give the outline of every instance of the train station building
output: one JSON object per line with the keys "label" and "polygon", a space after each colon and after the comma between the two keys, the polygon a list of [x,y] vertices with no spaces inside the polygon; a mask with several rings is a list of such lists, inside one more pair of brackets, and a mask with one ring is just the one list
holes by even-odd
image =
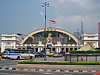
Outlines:
{"label": "train station building", "polygon": [[[6,48],[23,49],[27,49],[27,46],[30,46],[32,50],[33,49],[36,52],[42,52],[40,51],[45,50],[45,40],[46,42],[46,49],[50,49],[48,50],[52,52],[56,52],[58,53],[62,51],[67,52],[69,52],[71,50],[77,50],[81,47],[87,42],[92,42],[92,43],[95,49],[96,48],[98,47],[98,34],[84,34],[81,38],[80,40],[77,36],[76,36],[67,31],[62,29],[49,27],[50,28],[46,28],[46,39],[45,36],[45,28],[39,29],[32,32],[28,34],[19,42],[18,37],[18,35],[14,34],[2,34],[1,45],[1,52],[3,52]],[[92,40],[89,40],[90,39]]]}

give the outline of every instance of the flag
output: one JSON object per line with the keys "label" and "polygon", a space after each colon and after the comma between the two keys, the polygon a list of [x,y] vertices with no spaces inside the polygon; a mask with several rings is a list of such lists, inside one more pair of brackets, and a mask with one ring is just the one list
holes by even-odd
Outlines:
{"label": "flag", "polygon": [[76,35],[79,37],[77,38],[81,38],[81,35],[80,34]]}
{"label": "flag", "polygon": [[23,34],[22,36],[22,40],[24,40]]}
{"label": "flag", "polygon": [[43,38],[40,34],[40,38],[43,39]]}
{"label": "flag", "polygon": [[64,38],[65,37],[60,34],[59,36],[60,38]]}
{"label": "flag", "polygon": [[34,36],[31,35],[30,37],[34,39]]}
{"label": "flag", "polygon": [[55,20],[51,19],[50,18],[50,23],[51,23],[55,24]]}
{"label": "flag", "polygon": [[69,36],[69,41],[71,38],[69,34]]}

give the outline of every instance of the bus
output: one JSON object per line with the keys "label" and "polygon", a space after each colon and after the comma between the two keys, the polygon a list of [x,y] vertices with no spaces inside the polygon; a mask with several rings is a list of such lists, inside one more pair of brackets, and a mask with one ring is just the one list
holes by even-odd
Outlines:
{"label": "bus", "polygon": [[17,59],[17,60],[22,59],[31,59],[35,57],[34,50],[21,49],[5,49],[4,54],[3,58],[4,56],[4,58]]}

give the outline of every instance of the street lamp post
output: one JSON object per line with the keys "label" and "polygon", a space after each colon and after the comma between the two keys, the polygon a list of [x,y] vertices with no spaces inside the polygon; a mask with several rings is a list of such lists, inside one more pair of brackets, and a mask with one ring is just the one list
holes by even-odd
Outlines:
{"label": "street lamp post", "polygon": [[46,60],[46,6],[49,7],[49,3],[45,2],[46,3],[42,3],[42,7],[45,7],[45,59],[43,60]]}

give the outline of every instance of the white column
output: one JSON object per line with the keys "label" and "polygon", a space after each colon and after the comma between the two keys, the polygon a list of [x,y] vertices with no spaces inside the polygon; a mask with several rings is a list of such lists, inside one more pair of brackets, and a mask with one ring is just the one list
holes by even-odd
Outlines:
{"label": "white column", "polygon": [[3,41],[1,44],[1,52],[4,52],[5,48]]}
{"label": "white column", "polygon": [[43,50],[42,46],[41,48],[41,52]]}
{"label": "white column", "polygon": [[70,50],[70,48],[68,48],[68,53]]}
{"label": "white column", "polygon": [[64,48],[64,52],[66,52],[66,48]]}
{"label": "white column", "polygon": [[41,46],[40,48],[40,53],[41,51]]}
{"label": "white column", "polygon": [[98,42],[97,40],[97,46],[95,47],[99,47]]}
{"label": "white column", "polygon": [[15,50],[16,48],[16,43],[15,41],[13,45],[12,45]]}
{"label": "white column", "polygon": [[53,50],[53,48],[51,48],[51,53]]}
{"label": "white column", "polygon": [[57,47],[56,50],[57,53],[59,53],[59,47]]}
{"label": "white column", "polygon": [[61,47],[59,47],[59,52],[61,52]]}

